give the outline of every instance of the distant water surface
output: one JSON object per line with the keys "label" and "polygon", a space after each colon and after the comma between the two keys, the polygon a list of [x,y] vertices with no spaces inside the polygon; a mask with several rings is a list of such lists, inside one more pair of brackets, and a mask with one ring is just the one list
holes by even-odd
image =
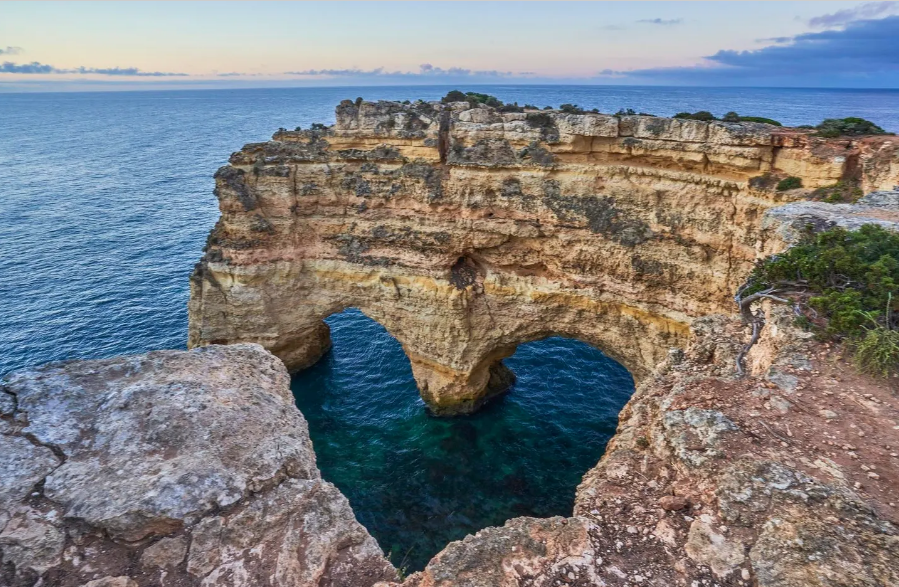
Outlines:
{"label": "distant water surface", "polygon": [[[58,359],[91,358],[186,346],[188,276],[219,213],[212,192],[214,171],[245,143],[267,140],[275,129],[334,122],[334,106],[342,99],[439,99],[451,87],[387,87],[48,94],[0,94],[0,373]],[[293,387],[298,404],[307,417],[323,474],[348,495],[357,514],[396,562],[417,569],[449,540],[517,515],[570,514],[575,485],[600,456],[634,383],[621,367],[586,345],[557,338],[525,345],[507,362],[520,377],[513,392],[472,417],[449,420],[429,418],[421,407],[403,350],[384,330],[353,310],[330,319],[335,333],[335,350],[316,366],[294,378]],[[899,132],[899,91],[714,88],[481,86],[475,89],[512,101],[540,106],[573,103],[608,113],[625,107],[661,115],[704,109],[721,116],[728,111],[773,118],[790,125],[814,124],[827,117],[860,116]]]}

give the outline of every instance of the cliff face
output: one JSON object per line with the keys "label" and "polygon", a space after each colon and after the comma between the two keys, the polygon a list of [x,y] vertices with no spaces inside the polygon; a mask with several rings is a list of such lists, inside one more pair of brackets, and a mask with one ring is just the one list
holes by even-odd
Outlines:
{"label": "cliff face", "polygon": [[374,540],[356,520],[345,496],[319,475],[305,421],[293,404],[288,374],[281,362],[255,344],[165,352],[103,360],[52,364],[33,370],[13,373],[0,380],[0,586],[108,587],[205,586],[363,587],[397,576]]}
{"label": "cliff face", "polygon": [[353,306],[380,323],[403,344],[423,398],[436,413],[470,412],[512,379],[500,362],[522,343],[555,334],[576,338],[598,347],[627,367],[638,380],[646,377],[673,347],[685,347],[693,318],[732,309],[732,295],[756,258],[785,246],[778,232],[761,228],[760,216],[771,207],[806,194],[803,190],[776,193],[777,178],[795,174],[809,189],[853,178],[866,190],[892,187],[898,174],[893,140],[826,141],[767,125],[714,123],[639,116],[576,115],[551,112],[504,113],[466,104],[344,102],[338,107],[336,126],[305,131],[280,131],[271,142],[244,146],[215,177],[222,215],[191,280],[189,346],[253,341],[272,351],[294,370],[313,364],[330,345],[325,317]]}

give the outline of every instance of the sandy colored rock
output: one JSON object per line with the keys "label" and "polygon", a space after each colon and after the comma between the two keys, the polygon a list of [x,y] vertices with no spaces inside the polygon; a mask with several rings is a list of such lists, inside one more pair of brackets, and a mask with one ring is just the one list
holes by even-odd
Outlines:
{"label": "sandy colored rock", "polygon": [[701,520],[693,520],[684,549],[688,556],[698,564],[708,566],[716,576],[723,578],[732,573],[746,559],[742,543],[729,541],[723,534],[716,532],[710,524]]}
{"label": "sandy colored rock", "polygon": [[294,405],[284,364],[257,345],[242,344],[183,351],[162,351],[104,360],[58,363],[9,374],[0,381],[0,394],[14,400],[2,415],[7,431],[0,435],[0,484],[0,585],[147,587],[154,585],[366,586],[396,575],[374,540],[356,520],[348,502],[333,486],[321,480],[305,421]]}
{"label": "sandy colored rock", "polygon": [[673,511],[680,510],[688,506],[688,500],[682,496],[664,496],[658,500],[661,508],[667,511]]}
{"label": "sandy colored rock", "polygon": [[520,344],[556,334],[589,342],[625,365],[639,381],[650,375],[673,347],[685,348],[695,318],[732,310],[732,295],[759,256],[781,251],[789,239],[783,219],[760,222],[766,211],[809,194],[809,190],[775,191],[776,179],[793,172],[810,188],[832,184],[849,174],[860,176],[864,190],[892,187],[899,168],[893,164],[899,141],[884,136],[879,143],[816,139],[800,131],[752,123],[706,122],[655,117],[541,112],[505,113],[467,103],[341,102],[335,125],[326,129],[278,132],[270,142],[245,145],[215,176],[221,215],[191,281],[189,346],[246,341],[264,345],[294,370],[312,365],[330,345],[323,318],[353,306],[381,324],[402,343],[423,399],[438,414],[470,413],[509,385],[500,363]]}
{"label": "sandy colored rock", "polygon": [[140,558],[141,565],[150,567],[175,567],[183,561],[186,555],[188,546],[188,542],[186,538],[182,536],[172,538],[164,538],[155,543],[151,546],[144,550]]}

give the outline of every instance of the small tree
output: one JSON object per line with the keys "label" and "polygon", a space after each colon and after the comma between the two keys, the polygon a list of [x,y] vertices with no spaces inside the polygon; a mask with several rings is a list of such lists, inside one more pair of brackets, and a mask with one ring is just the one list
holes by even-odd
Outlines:
{"label": "small tree", "polygon": [[441,100],[442,103],[463,102],[468,100],[467,96],[463,92],[456,90],[452,90],[447,93]]}

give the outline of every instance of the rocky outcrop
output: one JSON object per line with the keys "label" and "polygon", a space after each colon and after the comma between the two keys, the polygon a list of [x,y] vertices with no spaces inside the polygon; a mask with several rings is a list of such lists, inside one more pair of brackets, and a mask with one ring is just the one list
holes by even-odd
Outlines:
{"label": "rocky outcrop", "polygon": [[[732,310],[732,295],[756,259],[786,246],[781,231],[760,221],[768,209],[806,197],[809,190],[842,180],[857,182],[864,190],[889,189],[899,182],[896,139],[822,140],[800,131],[750,123],[705,122],[640,116],[612,116],[541,111],[510,113],[463,104],[341,102],[334,127],[278,132],[270,142],[244,146],[215,176],[221,215],[191,281],[189,346],[253,341],[272,351],[294,371],[313,364],[330,345],[324,317],[354,306],[384,326],[404,347],[423,398],[437,414],[470,412],[512,380],[500,361],[522,343],[555,334],[587,341],[621,362],[641,381],[665,359],[670,348],[689,344],[691,323],[698,317]],[[777,192],[778,178],[799,176],[807,189]]]}
{"label": "rocky outcrop", "polygon": [[839,227],[849,230],[856,230],[866,224],[874,224],[893,231],[899,231],[899,191],[887,191],[873,192],[862,197],[855,204],[836,204],[807,201],[801,201],[774,208],[766,213],[762,226],[768,228],[774,228],[777,232],[779,239],[785,242],[795,242],[810,227],[816,231]]}
{"label": "rocky outcrop", "polygon": [[333,485],[321,480],[305,421],[294,405],[284,364],[258,346],[259,345],[210,346],[188,352],[166,351],[106,360],[62,363],[10,374],[0,381],[0,586],[32,585],[110,587],[248,585],[362,587],[396,576],[374,539],[356,521],[348,502]]}
{"label": "rocky outcrop", "polygon": [[628,586],[886,587],[899,584],[899,509],[894,490],[899,480],[899,402],[887,385],[862,377],[829,349],[792,327],[792,312],[786,307],[768,308],[765,333],[748,360],[755,372],[744,378],[734,377],[734,359],[742,345],[745,329],[738,319],[715,315],[694,321],[694,340],[685,353],[674,351],[640,387],[621,414],[619,428],[600,463],[586,475],[578,489],[573,517],[545,519],[519,518],[449,545],[421,571],[407,578],[401,587]]}

